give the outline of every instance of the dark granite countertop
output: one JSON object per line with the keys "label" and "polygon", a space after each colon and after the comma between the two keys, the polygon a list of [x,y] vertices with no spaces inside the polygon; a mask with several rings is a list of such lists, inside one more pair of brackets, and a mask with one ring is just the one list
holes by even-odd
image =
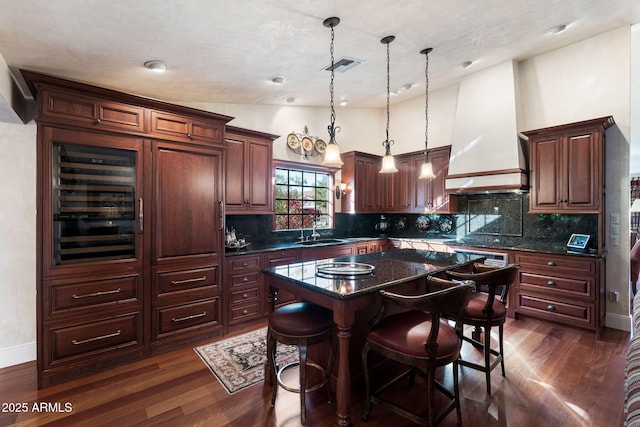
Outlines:
{"label": "dark granite countertop", "polygon": [[[351,244],[364,241],[379,239],[381,237],[339,237],[331,239],[340,240],[340,242],[320,243],[309,246],[302,245],[297,242],[264,242],[252,243],[248,246],[243,248],[225,248],[225,256],[233,256],[276,251],[286,249],[299,249],[313,247],[322,247],[339,245],[344,244]],[[324,237],[319,240],[327,239]]]}
{"label": "dark granite countertop", "polygon": [[[330,296],[334,298],[347,299],[366,293],[370,293],[395,285],[412,281],[435,273],[467,264],[481,258],[473,255],[444,253],[431,251],[410,249],[397,250],[375,253],[304,262],[268,268],[263,270],[266,275],[275,277]],[[333,262],[361,263],[374,267],[373,272],[365,274],[348,276],[327,276],[317,274],[318,266]]]}
{"label": "dark granite countertop", "polygon": [[[482,250],[505,251],[517,251],[558,255],[569,255],[587,257],[602,257],[606,256],[606,252],[600,254],[589,252],[584,253],[567,251],[566,245],[541,241],[532,241],[517,245],[511,245],[508,243],[484,241],[480,241],[469,239],[457,239],[453,237],[409,238],[388,236],[388,239],[415,242],[436,243],[440,243],[452,246],[475,248]],[[296,242],[271,242],[253,243],[246,247],[239,249],[227,248],[225,252],[225,256],[233,256],[274,251],[289,249],[330,246],[345,244],[349,244],[382,238],[379,236],[372,236],[370,237],[336,237],[341,242],[326,243],[322,243],[311,246],[303,246]]]}

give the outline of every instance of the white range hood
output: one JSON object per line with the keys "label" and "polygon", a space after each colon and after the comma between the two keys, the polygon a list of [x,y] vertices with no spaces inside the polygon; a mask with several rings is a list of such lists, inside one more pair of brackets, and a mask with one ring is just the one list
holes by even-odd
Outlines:
{"label": "white range hood", "polygon": [[517,69],[514,61],[509,61],[473,74],[459,83],[459,92],[453,131],[451,155],[446,185],[447,190],[459,193],[500,192],[528,190],[528,174],[527,161],[522,146],[524,142],[520,139],[518,131],[517,108],[518,95],[517,90]]}

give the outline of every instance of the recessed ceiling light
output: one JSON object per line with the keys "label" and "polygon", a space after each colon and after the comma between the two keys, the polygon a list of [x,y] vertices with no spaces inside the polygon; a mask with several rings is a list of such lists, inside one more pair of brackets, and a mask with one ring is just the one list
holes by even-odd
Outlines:
{"label": "recessed ceiling light", "polygon": [[461,63],[461,67],[463,68],[467,68],[473,64],[473,61],[465,61]]}
{"label": "recessed ceiling light", "polygon": [[411,89],[413,86],[413,84],[412,83],[408,83],[401,86],[401,89],[404,91]]}
{"label": "recessed ceiling light", "polygon": [[294,103],[296,99],[293,97],[289,97],[291,98],[287,98],[286,101],[288,103]]}
{"label": "recessed ceiling light", "polygon": [[550,28],[548,31],[549,34],[558,34],[562,32],[567,28],[567,24],[561,24]]}
{"label": "recessed ceiling light", "polygon": [[271,82],[275,84],[281,84],[284,82],[285,78],[281,76],[275,76],[270,79]]}
{"label": "recessed ceiling light", "polygon": [[155,72],[164,72],[167,68],[166,63],[165,65],[164,61],[158,60],[152,60],[144,63],[144,65],[146,68],[151,70]]}
{"label": "recessed ceiling light", "polygon": [[341,100],[339,104],[340,106],[344,106],[348,105],[348,100]]}

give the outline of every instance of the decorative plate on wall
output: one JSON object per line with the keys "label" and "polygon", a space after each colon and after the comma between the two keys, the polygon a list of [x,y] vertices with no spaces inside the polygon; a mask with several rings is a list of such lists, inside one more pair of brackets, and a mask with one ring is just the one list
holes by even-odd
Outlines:
{"label": "decorative plate on wall", "polygon": [[309,153],[313,151],[314,149],[314,144],[311,138],[309,137],[303,137],[302,142],[302,146],[305,152]]}
{"label": "decorative plate on wall", "polygon": [[298,136],[294,133],[290,133],[287,137],[287,144],[289,148],[295,152],[299,153],[300,145],[300,140]]}
{"label": "decorative plate on wall", "polygon": [[326,143],[321,139],[317,139],[315,142],[315,148],[319,154],[324,154],[326,150]]}
{"label": "decorative plate on wall", "polygon": [[437,221],[438,228],[440,231],[444,233],[448,233],[452,231],[454,227],[454,221],[452,217],[448,216],[441,216]]}
{"label": "decorative plate on wall", "polygon": [[421,215],[416,219],[416,228],[420,231],[426,231],[429,229],[430,225],[430,220],[427,216]]}

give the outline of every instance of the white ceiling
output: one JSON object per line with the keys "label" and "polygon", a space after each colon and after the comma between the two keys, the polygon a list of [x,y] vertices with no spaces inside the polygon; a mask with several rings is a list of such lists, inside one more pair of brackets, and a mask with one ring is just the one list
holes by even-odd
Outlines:
{"label": "white ceiling", "polygon": [[[414,84],[413,88],[392,98],[391,103],[424,94],[424,57],[419,51],[431,46],[429,77],[431,89],[446,86],[468,73],[511,59],[524,59],[604,32],[640,21],[640,0],[452,0],[442,1],[410,0],[270,0],[0,0],[0,53],[12,69],[24,68],[179,104],[195,102],[287,105],[287,98],[296,98],[292,105],[328,105],[329,72],[323,70],[330,62],[330,30],[321,24],[326,17],[339,16],[342,22],[335,28],[335,59],[343,56],[364,60],[362,64],[345,73],[335,73],[335,101],[346,99],[351,107],[383,107],[386,101],[386,46],[379,41],[384,36],[395,35],[396,39],[391,45],[391,92],[406,84]],[[156,59],[165,61],[168,68],[164,74],[153,73],[143,67],[143,62]],[[563,33],[553,36],[546,31],[557,24],[570,24]],[[278,86],[269,81],[273,76],[284,76],[285,82]],[[464,70],[460,64],[469,60],[476,62]]]}

